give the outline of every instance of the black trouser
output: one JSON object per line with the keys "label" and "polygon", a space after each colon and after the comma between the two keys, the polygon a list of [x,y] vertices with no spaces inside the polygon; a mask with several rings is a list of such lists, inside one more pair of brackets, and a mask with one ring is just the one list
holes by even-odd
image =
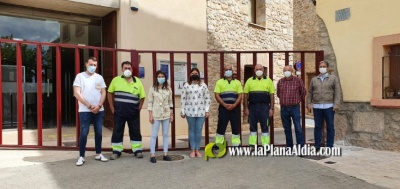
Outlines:
{"label": "black trouser", "polygon": [[226,129],[229,121],[231,123],[232,133],[234,135],[239,135],[240,129],[239,129],[241,118],[240,105],[236,106],[233,110],[228,110],[224,107],[221,105],[220,105],[218,110],[219,114],[218,114],[217,133],[220,135],[225,135]]}

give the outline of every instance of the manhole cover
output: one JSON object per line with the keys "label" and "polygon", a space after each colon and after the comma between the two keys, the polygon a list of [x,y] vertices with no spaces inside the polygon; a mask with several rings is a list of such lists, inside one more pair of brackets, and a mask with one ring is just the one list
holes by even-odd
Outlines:
{"label": "manhole cover", "polygon": [[[171,161],[176,161],[183,160],[184,158],[184,156],[180,155],[168,155],[171,159]],[[159,161],[164,161],[163,159],[163,155],[159,155],[161,156],[156,156],[156,160]]]}

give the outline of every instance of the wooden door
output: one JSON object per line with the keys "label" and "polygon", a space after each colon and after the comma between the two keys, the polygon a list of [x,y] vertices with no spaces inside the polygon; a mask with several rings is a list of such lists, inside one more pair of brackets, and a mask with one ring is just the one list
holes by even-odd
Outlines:
{"label": "wooden door", "polygon": [[[114,11],[107,15],[102,18],[102,46],[105,47],[116,48],[117,44],[117,21],[116,12]],[[113,56],[113,52],[109,51],[103,51],[103,76],[107,86],[111,85],[110,84],[112,79],[116,76],[117,72],[117,67],[116,56]],[[113,115],[108,104],[108,100],[107,98],[104,104],[105,110],[105,118],[104,123],[105,127],[110,128],[114,127]]]}

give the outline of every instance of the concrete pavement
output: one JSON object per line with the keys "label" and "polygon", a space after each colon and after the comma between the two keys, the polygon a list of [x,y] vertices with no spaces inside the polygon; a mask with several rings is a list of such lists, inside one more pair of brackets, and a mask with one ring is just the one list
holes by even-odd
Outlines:
{"label": "concrete pavement", "polygon": [[[283,157],[232,157],[228,155],[223,158],[205,160],[201,158],[190,159],[186,151],[169,152],[173,155],[184,155],[184,160],[169,162],[158,161],[155,165],[149,162],[149,154],[145,153],[145,159],[136,159],[130,154],[124,153],[121,158],[113,161],[103,162],[94,160],[94,152],[87,152],[86,163],[80,167],[74,166],[78,156],[76,151],[17,150],[0,150],[0,176],[1,188],[127,188],[216,188],[321,188],[400,188],[400,153],[381,151],[350,146],[341,146],[343,154],[339,157],[317,158]],[[111,154],[106,152],[107,157]]]}

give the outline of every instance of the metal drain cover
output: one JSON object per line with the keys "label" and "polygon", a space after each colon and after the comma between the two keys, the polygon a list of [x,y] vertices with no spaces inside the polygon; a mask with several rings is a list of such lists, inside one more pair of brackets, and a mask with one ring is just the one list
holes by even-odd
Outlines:
{"label": "metal drain cover", "polygon": [[[184,158],[184,156],[180,155],[168,155],[171,159],[171,161],[176,161],[183,160]],[[155,156],[157,161],[164,161],[163,159],[163,155],[159,155],[161,156]]]}

